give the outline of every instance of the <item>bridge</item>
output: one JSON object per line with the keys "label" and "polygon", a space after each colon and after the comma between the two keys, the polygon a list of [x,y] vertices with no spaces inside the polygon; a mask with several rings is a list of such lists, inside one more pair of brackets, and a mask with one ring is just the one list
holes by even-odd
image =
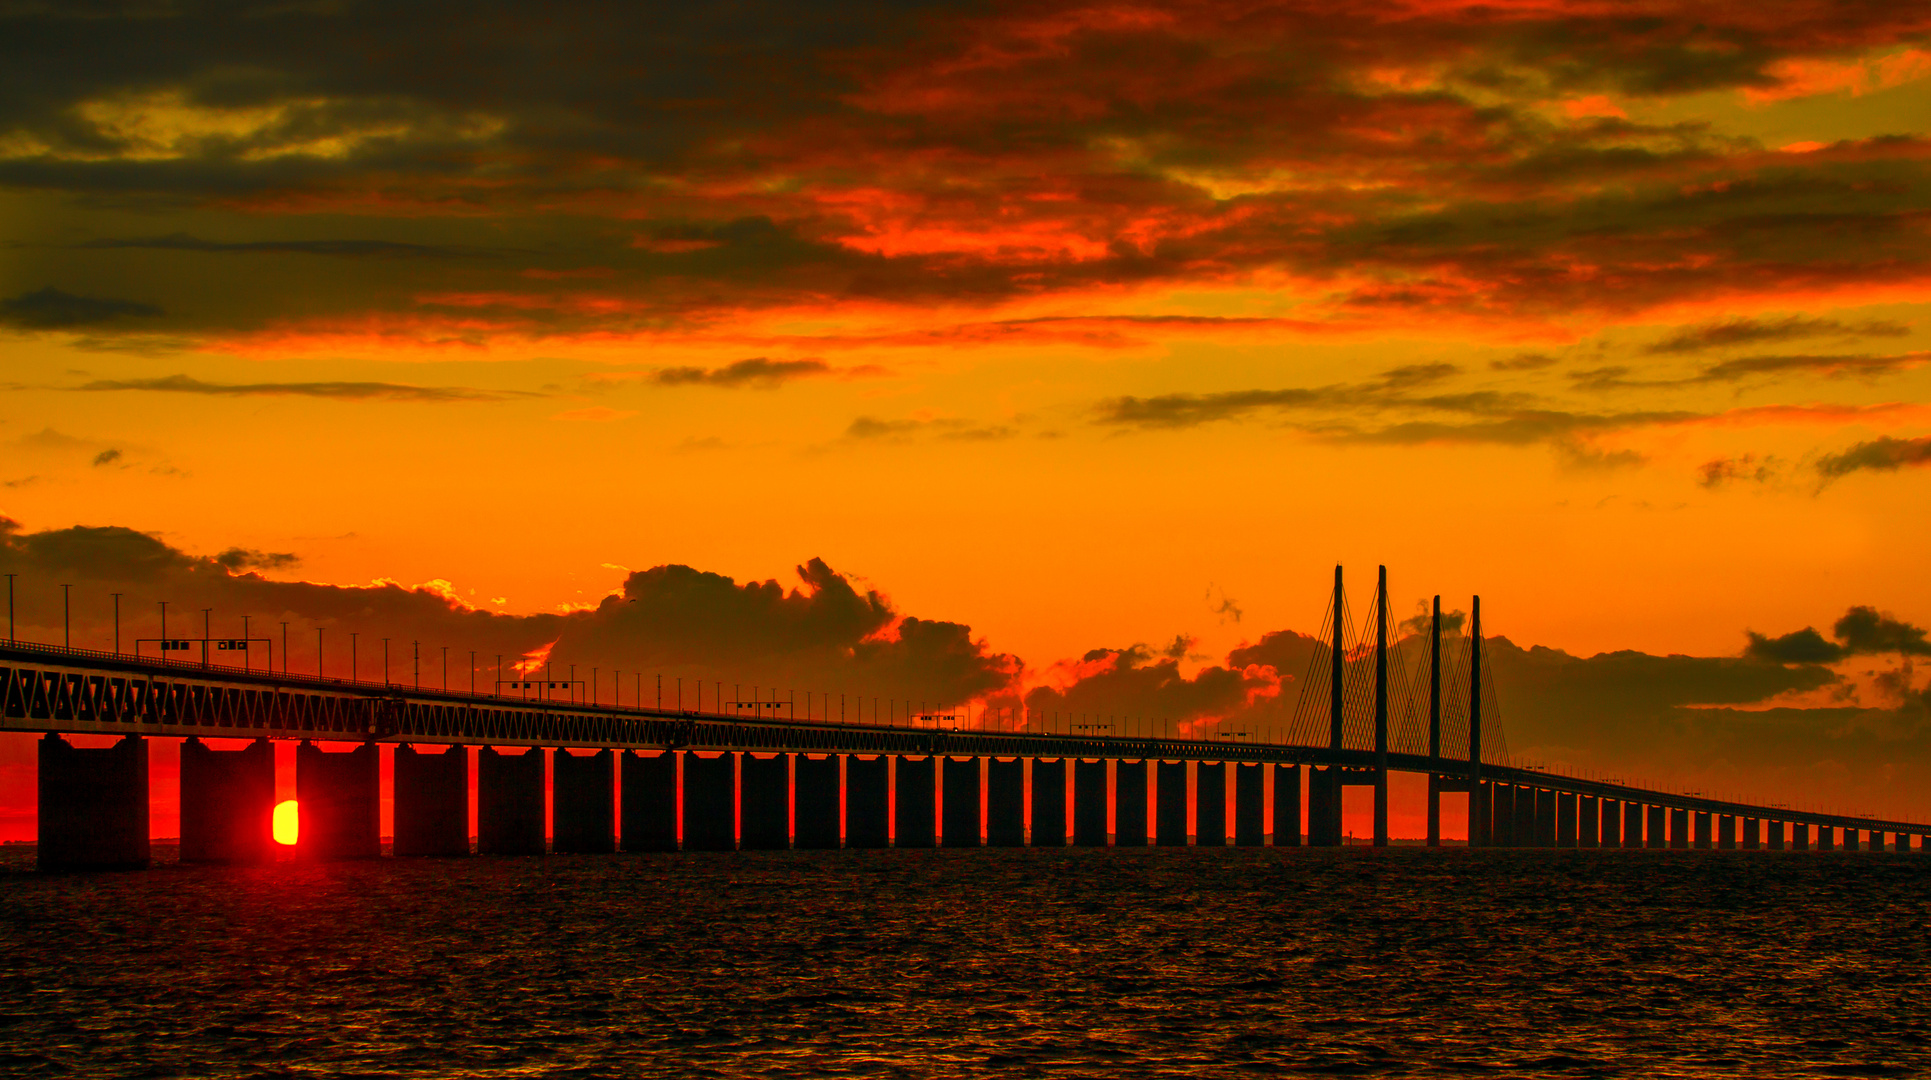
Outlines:
{"label": "bridge", "polygon": [[[18,642],[0,643],[0,730],[39,733],[39,862],[44,869],[137,868],[150,863],[148,737],[184,737],[180,767],[181,859],[238,863],[274,858],[275,759],[269,740],[296,740],[297,854],[324,859],[380,855],[381,752],[393,753],[394,855],[470,855],[470,753],[476,754],[474,851],[491,854],[809,848],[1188,845],[1219,846],[1341,846],[1344,789],[1374,789],[1373,845],[1387,846],[1389,774],[1403,771],[1428,777],[1428,845],[1440,845],[1444,793],[1465,793],[1469,847],[1928,851],[1931,825],[1721,800],[1511,766],[1499,743],[1495,694],[1485,669],[1478,596],[1466,634],[1445,634],[1438,596],[1426,640],[1426,689],[1412,687],[1391,639],[1385,567],[1375,593],[1372,640],[1354,641],[1339,566],[1332,600],[1290,730],[1259,740],[1112,733],[1050,717],[1026,716],[1009,730],[934,712],[888,723],[770,716],[771,709],[667,709],[536,697],[441,690],[333,678]],[[111,747],[77,748],[65,735],[119,735]],[[243,750],[214,750],[204,738],[252,740]]]}

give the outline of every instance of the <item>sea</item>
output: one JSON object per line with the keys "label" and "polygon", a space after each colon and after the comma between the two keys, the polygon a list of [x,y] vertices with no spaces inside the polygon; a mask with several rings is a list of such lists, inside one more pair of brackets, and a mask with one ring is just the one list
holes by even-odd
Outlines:
{"label": "sea", "polygon": [[1917,854],[1424,849],[1110,849],[779,852],[431,859],[216,867],[162,863],[144,873],[34,874],[30,846],[0,853],[0,1075],[28,1077],[1248,1076],[1755,1077],[1931,1075],[1931,860]]}

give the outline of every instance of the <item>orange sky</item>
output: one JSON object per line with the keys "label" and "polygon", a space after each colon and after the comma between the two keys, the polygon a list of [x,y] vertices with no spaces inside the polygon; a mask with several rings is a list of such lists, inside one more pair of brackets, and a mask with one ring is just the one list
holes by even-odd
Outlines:
{"label": "orange sky", "polygon": [[[1752,630],[1775,637],[1872,605],[1912,628],[1931,621],[1922,543],[1931,506],[1931,326],[1926,326],[1931,14],[1909,6],[1540,3],[849,5],[809,16],[779,4],[667,13],[625,6],[449,18],[426,8],[277,8],[261,17],[68,18],[59,11],[0,16],[9,83],[0,93],[0,510],[25,537],[79,526],[128,527],[198,559],[239,548],[264,578],[348,586],[427,583],[479,610],[528,615],[596,603],[640,570],[670,564],[793,588],[812,557],[908,614],[953,622],[1034,673],[1095,650],[1191,639],[1174,669],[1184,679],[1276,629],[1316,629],[1331,566],[1390,568],[1400,610],[1427,594],[1484,595],[1491,629],[1524,646],[1738,658]],[[1910,646],[1846,651],[1808,700],[1819,740],[1861,725],[1888,733],[1834,783],[1851,793],[1883,761],[1918,760],[1926,709]],[[1526,743],[1587,767],[1601,749],[1554,733]],[[1737,783],[1774,781],[1759,763],[1735,766]],[[49,582],[25,602],[45,629]]]}

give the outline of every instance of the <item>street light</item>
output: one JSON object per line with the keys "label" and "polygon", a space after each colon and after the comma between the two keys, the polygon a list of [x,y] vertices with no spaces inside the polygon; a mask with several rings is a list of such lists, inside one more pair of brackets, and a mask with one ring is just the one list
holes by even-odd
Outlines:
{"label": "street light", "polygon": [[116,592],[111,594],[113,598],[114,616],[114,652],[118,656],[120,652],[120,620],[119,603],[122,593]]}
{"label": "street light", "polygon": [[71,584],[62,584],[63,594],[63,647],[71,649]]}

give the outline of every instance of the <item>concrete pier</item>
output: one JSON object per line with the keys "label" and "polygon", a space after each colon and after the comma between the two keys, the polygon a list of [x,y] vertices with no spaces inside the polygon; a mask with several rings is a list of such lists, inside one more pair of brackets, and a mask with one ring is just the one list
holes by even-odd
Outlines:
{"label": "concrete pier", "polygon": [[615,769],[613,752],[607,749],[580,755],[559,747],[554,753],[552,763],[551,817],[552,821],[552,851],[560,853],[609,854],[615,851]]}
{"label": "concrete pier", "polygon": [[1155,843],[1159,846],[1186,846],[1188,841],[1187,767],[1185,762],[1158,761],[1155,767]]}
{"label": "concrete pier", "polygon": [[799,754],[794,757],[795,781],[795,847],[802,849],[824,850],[839,848],[841,843],[840,774],[841,759],[837,754],[821,757]]}
{"label": "concrete pier", "polygon": [[1240,764],[1234,767],[1234,841],[1237,846],[1263,846],[1266,828],[1265,813],[1265,779],[1264,766]]}
{"label": "concrete pier", "polygon": [[148,747],[145,738],[127,735],[108,748],[77,749],[59,735],[48,732],[38,743],[38,818],[37,867],[44,871],[138,869],[150,864]]}
{"label": "concrete pier", "polygon": [[1720,815],[1716,823],[1717,829],[1717,849],[1722,850],[1733,850],[1737,849],[1736,828],[1736,818],[1731,815]]}
{"label": "concrete pier", "polygon": [[1274,769],[1273,842],[1275,846],[1300,846],[1303,841],[1302,802],[1302,768],[1298,765],[1275,765]]}
{"label": "concrete pier", "polygon": [[377,743],[364,743],[347,752],[326,752],[306,739],[296,749],[296,797],[298,801],[299,838],[296,847],[299,856],[311,859],[347,859],[374,858],[380,856],[380,753]]}
{"label": "concrete pier", "polygon": [[1673,849],[1684,850],[1689,848],[1690,826],[1690,818],[1689,811],[1684,809],[1668,809],[1669,829],[1669,846]]}
{"label": "concrete pier", "polygon": [[1747,817],[1742,820],[1742,825],[1740,841],[1743,850],[1759,850],[1761,846],[1761,822],[1759,818]]}
{"label": "concrete pier", "polygon": [[1699,850],[1710,850],[1713,846],[1712,815],[1706,812],[1697,811],[1693,814],[1694,822],[1694,847]]}
{"label": "concrete pier", "polygon": [[1577,800],[1577,826],[1576,847],[1586,849],[1594,849],[1601,846],[1601,813],[1599,799],[1593,796],[1580,796]]}
{"label": "concrete pier", "polygon": [[916,758],[902,756],[895,758],[894,846],[901,848],[933,848],[936,841],[936,789],[937,779],[936,758],[931,756]]}
{"label": "concrete pier", "polygon": [[1555,846],[1563,848],[1575,848],[1578,844],[1578,822],[1579,808],[1577,796],[1572,793],[1559,792],[1556,801],[1556,827]]}
{"label": "concrete pier", "polygon": [[1810,828],[1808,824],[1793,822],[1790,826],[1791,837],[1790,844],[1790,850],[1797,851],[1807,851],[1810,847]]}
{"label": "concrete pier", "polygon": [[1891,851],[1898,853],[1905,853],[1910,851],[1910,834],[1899,832],[1893,834]]}
{"label": "concrete pier", "polygon": [[788,850],[791,844],[791,755],[779,754],[767,757],[745,752],[740,758],[741,809],[740,850]]}
{"label": "concrete pier", "polygon": [[542,855],[547,850],[544,805],[545,755],[539,747],[516,753],[505,753],[487,745],[479,750],[477,809],[479,854]]}
{"label": "concrete pier", "polygon": [[729,752],[709,756],[687,751],[683,763],[683,849],[687,851],[731,851],[737,848],[737,754]]}
{"label": "concrete pier", "polygon": [[1069,837],[1066,790],[1067,786],[1067,758],[1049,760],[1035,759],[1032,764],[1031,845],[1041,847],[1065,847]]}
{"label": "concrete pier", "polygon": [[1132,761],[1119,761],[1115,763],[1115,809],[1114,842],[1117,847],[1147,847],[1151,839],[1148,810],[1150,762],[1144,760]]}
{"label": "concrete pier", "polygon": [[889,847],[890,811],[889,758],[881,756],[867,758],[851,755],[845,759],[845,843],[847,847],[873,849]]}
{"label": "concrete pier", "polygon": [[1310,768],[1308,791],[1308,828],[1309,844],[1316,846],[1340,846],[1343,839],[1343,774],[1340,767]]}
{"label": "concrete pier", "polygon": [[1515,846],[1515,833],[1514,829],[1515,813],[1514,808],[1515,790],[1513,785],[1501,783],[1492,783],[1488,785],[1492,792],[1492,812],[1491,835],[1492,846],[1506,848]]}
{"label": "concrete pier", "polygon": [[1227,842],[1227,767],[1225,762],[1200,762],[1196,764],[1195,783],[1195,844],[1201,846],[1225,846]]}
{"label": "concrete pier", "polygon": [[1647,848],[1662,849],[1669,847],[1668,809],[1660,806],[1646,806],[1645,836]]}
{"label": "concrete pier", "polygon": [[436,753],[426,753],[407,743],[396,747],[393,759],[393,853],[397,856],[447,856],[468,855],[471,851],[469,828],[469,760],[466,746],[445,747]]}
{"label": "concrete pier", "polygon": [[1623,847],[1627,849],[1641,848],[1645,846],[1644,836],[1645,808],[1641,803],[1626,801],[1623,805]]}
{"label": "concrete pier", "polygon": [[1785,824],[1781,821],[1770,820],[1765,822],[1766,834],[1766,845],[1769,850],[1778,851],[1785,850]]}
{"label": "concrete pier", "polygon": [[1515,847],[1541,847],[1540,811],[1545,800],[1540,797],[1543,793],[1534,788],[1518,786],[1516,792]]}
{"label": "concrete pier", "polygon": [[945,757],[943,764],[942,840],[945,847],[981,847],[981,776],[980,759],[976,757],[962,758]]}
{"label": "concrete pier", "polygon": [[1624,822],[1623,804],[1620,800],[1602,799],[1600,817],[1601,825],[1600,847],[1607,849],[1615,849],[1622,847],[1622,834]]}
{"label": "concrete pier", "polygon": [[210,749],[196,737],[183,742],[180,755],[180,859],[184,862],[254,862],[268,859],[273,852],[272,815],[275,798],[275,766],[272,748],[266,739],[257,739],[244,749],[224,751]]}
{"label": "concrete pier", "polygon": [[1108,808],[1107,777],[1107,762],[1103,760],[1088,760],[1074,759],[1074,816],[1073,841],[1076,846],[1091,847],[1107,845],[1107,812]]}
{"label": "concrete pier", "polygon": [[1025,845],[1025,772],[1023,759],[989,758],[986,765],[987,799],[986,825],[988,846],[1016,847]]}
{"label": "concrete pier", "polygon": [[1557,840],[1557,792],[1545,789],[1538,789],[1536,793],[1536,845],[1540,847],[1555,847]]}
{"label": "concrete pier", "polygon": [[620,758],[621,804],[621,844],[626,852],[673,851],[678,849],[677,820],[677,754],[673,751],[651,754],[629,751]]}

